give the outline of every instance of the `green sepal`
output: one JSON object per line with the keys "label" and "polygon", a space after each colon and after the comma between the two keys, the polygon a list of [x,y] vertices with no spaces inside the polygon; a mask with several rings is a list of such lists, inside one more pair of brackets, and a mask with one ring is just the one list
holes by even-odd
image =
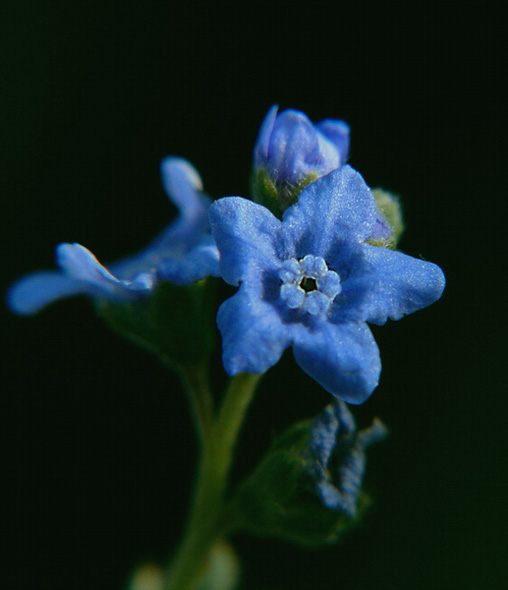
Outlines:
{"label": "green sepal", "polygon": [[253,170],[251,177],[251,189],[252,199],[256,202],[265,206],[276,216],[280,216],[280,208],[278,202],[278,195],[277,188],[264,168],[261,168],[257,170]]}
{"label": "green sepal", "polygon": [[215,331],[215,279],[209,278],[188,286],[180,286],[164,281],[160,282],[149,299],[123,304],[102,301],[97,306],[98,313],[114,330],[141,347],[159,355],[168,361],[178,366],[192,366],[200,363],[208,357],[212,350]]}
{"label": "green sepal", "polygon": [[375,199],[377,211],[383,215],[392,231],[392,235],[388,238],[384,240],[369,240],[368,242],[372,245],[383,247],[395,250],[402,234],[404,230],[404,225],[400,200],[397,196],[380,188],[376,188],[371,191]]}
{"label": "green sepal", "polygon": [[233,500],[233,511],[239,529],[258,535],[277,537],[304,547],[316,547],[336,542],[349,530],[359,522],[368,503],[368,497],[363,493],[359,495],[357,515],[351,518],[339,511],[326,508],[313,491],[311,477],[307,474],[310,459],[306,451],[312,420],[294,424],[275,442],[250,476],[241,483]]}
{"label": "green sepal", "polygon": [[275,184],[264,167],[257,170],[254,170],[251,177],[251,188],[253,200],[267,207],[276,217],[281,218],[283,212],[290,206],[296,203],[303,189],[317,179],[318,175],[314,173],[310,174],[301,181],[298,185],[294,186],[286,182]]}

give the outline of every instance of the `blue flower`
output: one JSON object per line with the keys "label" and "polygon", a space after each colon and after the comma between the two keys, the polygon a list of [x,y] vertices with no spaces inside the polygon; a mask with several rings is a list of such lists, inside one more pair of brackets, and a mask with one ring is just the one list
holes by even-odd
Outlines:
{"label": "blue flower", "polygon": [[8,294],[8,304],[12,311],[21,314],[31,314],[57,299],[73,295],[86,294],[96,298],[119,302],[130,301],[150,294],[159,280],[166,280],[183,285],[190,284],[209,275],[219,276],[218,251],[211,236],[207,214],[211,201],[202,191],[202,183],[197,171],[184,159],[169,157],[161,161],[161,172],[163,185],[168,196],[180,211],[178,217],[143,251],[126,259],[112,264],[106,269],[91,252],[80,244],[60,244],[56,251],[57,264],[62,271],[40,271],[22,278],[13,285]]}
{"label": "blue flower", "polygon": [[385,438],[388,430],[380,420],[375,419],[371,427],[357,432],[354,418],[344,402],[336,400],[334,404],[328,406],[312,423],[307,451],[309,458],[307,470],[313,481],[315,491],[327,508],[340,511],[353,518],[356,513],[358,496],[361,489],[366,460],[365,452],[367,447]]}
{"label": "blue flower", "polygon": [[217,319],[223,342],[223,363],[228,374],[247,373],[262,373],[278,362],[284,350],[290,346],[300,367],[333,395],[350,403],[362,403],[377,386],[381,367],[378,349],[366,322],[381,325],[389,318],[397,320],[436,301],[441,295],[445,283],[443,273],[436,265],[390,250],[365,243],[376,223],[377,215],[374,199],[360,174],[347,165],[311,183],[301,194],[297,203],[286,210],[281,222],[263,206],[239,197],[229,197],[218,200],[210,208],[211,227],[221,256],[221,273],[227,283],[240,286],[237,293],[221,305]]}
{"label": "blue flower", "polygon": [[273,106],[266,116],[262,124],[254,150],[254,165],[256,169],[264,168],[276,185],[286,184],[294,188],[310,176],[318,178],[343,165],[346,161],[349,149],[349,127],[344,121],[328,119],[313,125],[306,115],[296,110],[286,110],[277,115],[277,106]]}

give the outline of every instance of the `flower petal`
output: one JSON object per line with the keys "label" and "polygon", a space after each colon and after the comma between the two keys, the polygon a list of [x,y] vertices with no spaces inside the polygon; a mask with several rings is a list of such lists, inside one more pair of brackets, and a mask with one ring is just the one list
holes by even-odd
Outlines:
{"label": "flower petal", "polygon": [[340,157],[340,165],[343,165],[347,159],[350,143],[350,128],[346,121],[330,119],[326,119],[317,124],[316,123],[316,128],[337,147]]}
{"label": "flower petal", "polygon": [[408,314],[423,308],[438,300],[443,292],[445,280],[442,270],[435,264],[408,256],[400,252],[372,246],[365,244],[362,248],[362,255],[356,268],[352,270],[350,277],[343,284],[343,290],[337,301],[339,305],[336,309],[337,317],[366,321],[379,325],[384,324],[388,319],[397,320]]}
{"label": "flower petal", "polygon": [[258,294],[248,291],[243,284],[237,293],[222,304],[218,311],[217,322],[222,335],[223,355],[223,363],[226,371],[229,375],[233,375],[244,372],[249,373],[262,373],[278,362],[283,352],[290,344],[290,338],[289,331],[282,322],[279,314],[273,306],[261,300]]}
{"label": "flower petal", "polygon": [[308,329],[301,325],[295,331],[295,339],[293,347],[295,359],[303,370],[334,396],[349,403],[360,404],[368,398],[377,385],[381,368],[378,348],[368,327],[361,323],[336,324],[321,322]]}
{"label": "flower petal", "polygon": [[264,207],[241,197],[226,197],[213,203],[209,210],[209,214],[212,232],[221,256],[220,265],[223,279],[230,284],[236,285],[257,269],[258,281],[262,270],[274,268],[279,265],[275,252],[275,243],[280,230],[281,223]]}
{"label": "flower petal", "polygon": [[36,313],[44,307],[52,302],[65,297],[87,293],[88,291],[88,286],[85,282],[69,277],[58,271],[42,271],[31,274],[20,279],[12,285],[7,294],[7,303],[10,310],[17,314],[28,315]]}
{"label": "flower petal", "polygon": [[219,253],[211,236],[207,236],[196,246],[181,257],[168,257],[157,267],[157,275],[159,279],[168,280],[178,285],[189,285],[208,276],[220,276],[219,261]]}
{"label": "flower petal", "polygon": [[105,294],[112,299],[129,300],[137,293],[148,292],[152,288],[154,273],[144,272],[127,281],[120,280],[98,261],[96,257],[86,248],[79,244],[60,244],[57,248],[57,263],[69,277],[88,283],[90,287],[89,291],[98,294]]}
{"label": "flower petal", "polygon": [[324,410],[313,422],[309,439],[309,450],[313,460],[317,461],[324,470],[328,467],[328,464],[336,444],[337,434],[339,430],[339,420],[336,414],[334,406],[328,405]]}
{"label": "flower petal", "polygon": [[202,181],[198,172],[188,161],[182,158],[172,157],[166,157],[161,161],[160,168],[162,183],[165,190],[169,198],[177,207],[182,215],[186,217],[193,217],[197,214],[200,214],[203,208],[203,204],[199,194],[203,192]]}
{"label": "flower petal", "polygon": [[254,163],[256,168],[258,168],[264,164],[268,156],[269,143],[278,110],[278,105],[273,105],[268,112],[262,123],[254,149]]}
{"label": "flower petal", "polygon": [[315,181],[302,191],[297,203],[286,210],[283,217],[283,235],[286,244],[297,243],[297,258],[307,254],[313,254],[327,259],[333,254],[329,249],[339,247],[344,240],[362,241],[370,235],[376,219],[376,210],[374,198],[360,174],[347,165]]}
{"label": "flower petal", "polygon": [[298,111],[290,109],[281,113],[276,119],[270,139],[267,166],[276,183],[285,181],[295,186],[311,173],[321,176],[340,166],[340,159],[335,145],[316,129],[306,115]]}
{"label": "flower petal", "polygon": [[120,280],[111,274],[97,259],[92,252],[83,246],[77,243],[71,244],[65,243],[59,245],[56,251],[58,264],[70,277],[97,285],[104,289],[109,290],[120,283]]}
{"label": "flower petal", "polygon": [[155,273],[155,269],[167,259],[178,259],[184,256],[206,236],[209,232],[208,211],[211,201],[204,193],[200,176],[194,167],[185,159],[174,157],[166,157],[162,161],[160,166],[163,186],[169,198],[177,207],[179,211],[178,217],[173,221],[147,246],[140,252],[112,264],[110,268],[116,277],[123,280],[130,280],[139,273],[144,272]]}
{"label": "flower petal", "polygon": [[208,209],[212,200],[204,193],[201,179],[195,168],[185,159],[173,157],[167,157],[162,160],[160,167],[163,186],[169,198],[178,208],[179,216],[148,246],[147,250],[156,250],[170,247],[177,248],[182,251],[194,244],[208,229]]}

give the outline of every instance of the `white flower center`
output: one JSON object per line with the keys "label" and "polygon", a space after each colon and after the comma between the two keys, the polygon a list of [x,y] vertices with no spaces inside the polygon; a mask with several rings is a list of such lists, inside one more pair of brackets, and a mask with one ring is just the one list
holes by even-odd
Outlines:
{"label": "white flower center", "polygon": [[335,297],[341,292],[342,288],[339,275],[334,270],[329,270],[325,261],[322,257],[308,255],[299,260],[293,259],[285,260],[279,271],[279,277],[282,282],[280,294],[282,299],[290,309],[300,309],[312,315],[326,313]]}

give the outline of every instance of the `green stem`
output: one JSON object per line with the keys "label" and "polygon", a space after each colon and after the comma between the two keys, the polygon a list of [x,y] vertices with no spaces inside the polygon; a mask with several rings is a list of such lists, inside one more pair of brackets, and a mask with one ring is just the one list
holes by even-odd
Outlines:
{"label": "green stem", "polygon": [[196,429],[196,433],[201,444],[202,444],[211,426],[213,418],[213,397],[209,387],[208,368],[207,363],[202,363],[192,366],[180,365],[174,362],[167,356],[161,354],[160,358],[163,364],[176,373],[180,379],[187,395],[194,424]]}
{"label": "green stem", "polygon": [[209,387],[209,383],[207,367],[203,364],[195,367],[184,367],[180,369],[179,374],[182,382],[188,394],[197,434],[201,444],[203,445],[212,425],[213,417],[213,398]]}
{"label": "green stem", "polygon": [[224,505],[224,495],[226,490],[237,438],[248,407],[252,399],[260,375],[240,374],[231,379],[218,414],[208,434],[204,439],[195,492],[188,523],[183,540],[176,554],[165,581],[164,590],[193,590],[203,574],[203,569],[214,541],[225,533],[221,515]]}

